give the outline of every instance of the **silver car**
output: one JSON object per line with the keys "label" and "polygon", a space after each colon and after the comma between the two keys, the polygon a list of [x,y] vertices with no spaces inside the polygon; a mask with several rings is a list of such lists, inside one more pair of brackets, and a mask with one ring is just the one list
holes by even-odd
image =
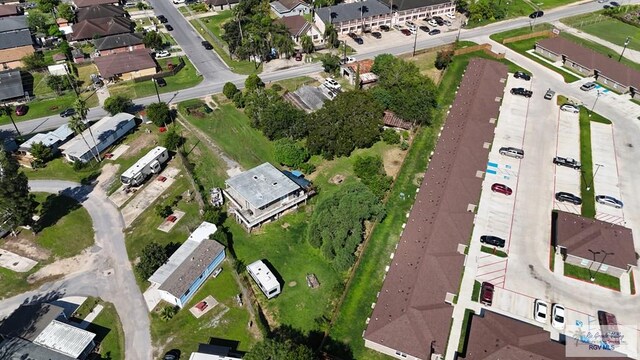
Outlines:
{"label": "silver car", "polygon": [[596,201],[601,204],[614,207],[620,209],[623,207],[623,202],[613,197],[606,195],[599,195],[595,197]]}
{"label": "silver car", "polygon": [[589,91],[595,88],[596,88],[597,84],[594,82],[589,82],[584,84],[579,88],[584,91]]}
{"label": "silver car", "polygon": [[503,147],[499,149],[499,154],[506,156],[512,157],[518,159],[522,159],[524,156],[524,151],[521,149],[516,148],[512,147]]}
{"label": "silver car", "polygon": [[579,110],[578,106],[571,104],[566,103],[568,104],[563,104],[560,108],[560,110],[573,113],[579,113],[580,110]]}

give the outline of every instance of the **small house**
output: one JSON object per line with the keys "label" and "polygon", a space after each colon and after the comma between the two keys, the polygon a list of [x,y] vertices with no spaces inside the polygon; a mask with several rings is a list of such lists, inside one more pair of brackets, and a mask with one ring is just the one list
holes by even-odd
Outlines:
{"label": "small house", "polygon": [[111,55],[98,57],[94,58],[94,62],[101,76],[106,79],[117,80],[132,80],[136,78],[153,75],[157,73],[157,64],[147,49],[141,48],[130,51],[117,53]]}
{"label": "small house", "polygon": [[74,135],[73,131],[69,128],[68,124],[64,124],[57,129],[46,133],[40,133],[35,135],[28,140],[21,144],[18,150],[17,159],[20,164],[26,167],[32,167],[32,164],[35,159],[31,153],[32,146],[37,143],[41,143],[51,149],[54,154],[58,152],[59,146],[63,144]]}
{"label": "small house", "polygon": [[315,25],[307,21],[303,16],[297,15],[292,15],[294,16],[283,17],[275,20],[275,22],[283,25],[286,27],[295,43],[300,44],[301,37],[308,36],[315,42],[318,42],[324,40],[322,35]]}
{"label": "small house", "polygon": [[299,16],[311,13],[311,6],[303,1],[301,0],[277,0],[270,3],[270,6],[273,14],[280,18],[292,16]]}
{"label": "small house", "polygon": [[268,267],[261,259],[257,261],[252,263],[246,267],[248,272],[251,277],[256,283],[267,298],[270,299],[276,296],[281,293],[281,288],[280,283]]}
{"label": "small house", "polygon": [[19,70],[8,70],[6,71],[0,71],[0,102],[4,103],[17,101],[23,99],[29,95],[25,93],[22,81],[22,77]]}

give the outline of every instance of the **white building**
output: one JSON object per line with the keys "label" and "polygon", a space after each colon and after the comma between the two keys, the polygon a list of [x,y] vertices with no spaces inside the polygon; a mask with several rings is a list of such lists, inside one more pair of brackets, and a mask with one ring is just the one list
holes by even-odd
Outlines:
{"label": "white building", "polygon": [[311,9],[310,5],[301,0],[277,0],[270,3],[271,10],[279,18],[298,15],[301,16],[310,13]]}
{"label": "white building", "polygon": [[107,116],[90,126],[91,132],[88,128],[80,135],[76,136],[71,140],[59,148],[63,150],[62,152],[66,159],[71,162],[79,161],[85,163],[91,160],[97,152],[100,153],[116,142],[136,126],[135,117],[127,113],[119,113],[113,116]]}
{"label": "white building", "polygon": [[59,147],[63,144],[73,135],[73,131],[69,128],[68,124],[64,124],[57,129],[46,133],[40,133],[35,135],[20,145],[18,152],[18,160],[20,164],[31,168],[31,163],[35,160],[31,154],[31,147],[37,143],[41,143],[52,150],[52,153],[57,153]]}
{"label": "white building", "polygon": [[223,245],[209,238],[217,229],[214,223],[203,222],[172,255],[167,262],[158,269],[148,280],[158,289],[161,299],[182,308],[191,298],[214,270],[221,264],[225,257],[225,249]]}
{"label": "white building", "polygon": [[247,270],[250,275],[260,288],[261,290],[268,299],[270,299],[280,294],[281,290],[280,284],[279,282],[267,266],[262,260],[259,260],[247,266]]}
{"label": "white building", "polygon": [[229,347],[223,346],[204,344],[199,344],[198,351],[191,353],[189,360],[241,360],[240,355],[234,353]]}

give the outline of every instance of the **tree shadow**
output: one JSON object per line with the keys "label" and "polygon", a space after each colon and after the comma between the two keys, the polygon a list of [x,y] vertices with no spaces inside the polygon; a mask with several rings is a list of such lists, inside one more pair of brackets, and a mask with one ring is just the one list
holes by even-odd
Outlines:
{"label": "tree shadow", "polygon": [[39,232],[47,228],[56,224],[59,220],[73,211],[81,207],[80,203],[72,198],[62,194],[49,194],[42,204],[41,212],[41,216],[36,225],[37,231]]}
{"label": "tree shadow", "polygon": [[269,337],[281,342],[290,340],[296,343],[305,345],[321,355],[321,358],[347,360],[355,360],[352,351],[348,345],[329,336],[325,336],[324,332],[318,330],[314,330],[307,333],[304,333],[298,329],[294,328],[289,325],[282,325],[272,331]]}

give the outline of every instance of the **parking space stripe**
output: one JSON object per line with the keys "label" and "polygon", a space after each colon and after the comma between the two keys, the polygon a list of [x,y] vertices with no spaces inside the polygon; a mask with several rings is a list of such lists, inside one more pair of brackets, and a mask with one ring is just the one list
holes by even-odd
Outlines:
{"label": "parking space stripe", "polygon": [[506,258],[505,260],[501,260],[496,262],[485,264],[482,265],[477,267],[479,269],[483,267],[497,264],[502,262],[506,262]]}
{"label": "parking space stripe", "polygon": [[498,272],[506,272],[506,268],[502,269],[500,269],[492,271],[478,275],[477,274],[476,279],[477,277],[486,276],[486,275]]}
{"label": "parking space stripe", "polygon": [[[617,155],[615,141],[615,139],[613,131],[613,125],[610,125],[611,131],[611,135],[613,144],[614,158],[616,166],[616,171],[618,183],[618,190],[621,198],[623,198],[622,193],[622,189],[619,185],[620,181],[619,169]],[[622,210],[622,219],[624,223],[624,210]]]}
{"label": "parking space stripe", "polygon": [[484,280],[491,283],[494,285],[494,286],[498,284],[503,283],[503,281],[501,282],[494,282],[494,280],[502,278],[504,278],[504,275],[502,275],[488,280]]}

